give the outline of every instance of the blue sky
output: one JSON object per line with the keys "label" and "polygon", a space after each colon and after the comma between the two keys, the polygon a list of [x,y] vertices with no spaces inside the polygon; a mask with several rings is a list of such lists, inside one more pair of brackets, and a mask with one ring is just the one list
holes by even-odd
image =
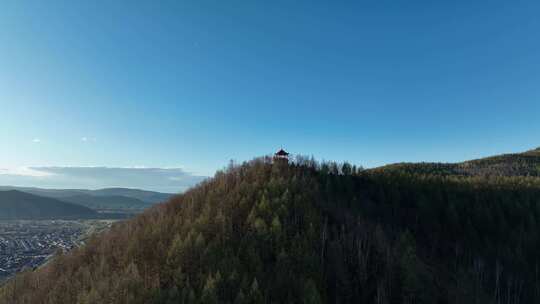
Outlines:
{"label": "blue sky", "polygon": [[[506,152],[517,152],[540,146],[540,24],[540,2],[536,1],[101,1],[4,1],[0,5],[0,176],[0,183],[85,187],[84,179],[68,184],[43,181],[52,174],[30,168],[104,167],[121,169],[154,168],[182,170],[182,178],[211,175],[231,159],[241,161],[270,153],[282,146],[294,153],[312,155],[319,159],[349,161],[368,167],[402,161],[457,161]],[[136,184],[126,181],[109,181],[111,186]],[[40,179],[27,179],[40,174]],[[57,171],[52,176],[65,174]]]}

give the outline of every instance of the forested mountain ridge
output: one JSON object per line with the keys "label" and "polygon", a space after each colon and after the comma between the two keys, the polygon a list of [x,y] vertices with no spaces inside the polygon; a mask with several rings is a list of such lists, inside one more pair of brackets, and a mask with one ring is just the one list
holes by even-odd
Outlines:
{"label": "forested mountain ridge", "polygon": [[319,163],[301,157],[291,164],[279,163],[263,158],[219,172],[211,179],[163,204],[154,207],[134,219],[117,224],[109,232],[91,239],[85,247],[56,258],[40,270],[19,275],[0,290],[0,303],[380,303],[540,303],[540,185],[536,177],[502,177],[494,179],[475,176],[467,177],[418,174],[395,170],[358,170],[349,164]]}
{"label": "forested mountain ridge", "polygon": [[529,176],[540,177],[540,148],[521,153],[506,154],[458,163],[400,163],[379,167],[371,170],[382,171],[392,170],[417,174],[457,175],[468,176]]}

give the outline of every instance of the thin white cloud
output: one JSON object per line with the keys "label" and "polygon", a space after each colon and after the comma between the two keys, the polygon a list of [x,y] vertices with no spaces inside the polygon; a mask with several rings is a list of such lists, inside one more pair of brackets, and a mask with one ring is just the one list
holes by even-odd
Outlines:
{"label": "thin white cloud", "polygon": [[88,139],[87,137],[83,137],[82,136],[81,141],[85,142],[89,140]]}
{"label": "thin white cloud", "polygon": [[31,141],[35,143],[40,143],[41,141],[41,139],[37,138],[35,138]]}
{"label": "thin white cloud", "polygon": [[0,168],[0,175],[11,175],[15,176],[34,177],[41,177],[50,176],[51,174],[52,173],[42,172],[44,171],[35,170],[29,167],[18,167],[14,168]]}
{"label": "thin white cloud", "polygon": [[135,167],[27,167],[29,168],[5,169],[0,172],[0,185],[32,186],[50,188],[78,188],[93,189],[115,187],[137,188],[172,193],[176,193],[181,192],[205,179],[207,177],[194,175],[180,168],[157,168]]}

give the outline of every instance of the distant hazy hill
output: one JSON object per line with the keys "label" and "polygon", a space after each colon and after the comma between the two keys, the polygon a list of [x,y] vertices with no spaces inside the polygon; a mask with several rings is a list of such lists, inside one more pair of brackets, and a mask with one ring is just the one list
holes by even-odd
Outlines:
{"label": "distant hazy hill", "polygon": [[173,194],[142,190],[138,189],[122,188],[104,188],[106,189],[92,190],[86,190],[88,194],[98,196],[123,196],[133,198],[149,203],[156,203],[163,202],[167,200],[173,196]]}
{"label": "distant hazy hill", "polygon": [[156,192],[137,189],[123,188],[108,188],[95,190],[79,189],[47,189],[31,187],[0,186],[0,190],[17,190],[25,192],[48,197],[59,198],[83,194],[98,196],[122,196],[134,198],[149,203],[155,203],[164,201],[175,195],[173,194]]}
{"label": "distant hazy hill", "polygon": [[113,209],[117,210],[121,209],[136,210],[140,210],[145,209],[151,206],[152,204],[138,199],[129,197],[116,195],[105,196],[97,196],[81,194],[80,195],[76,195],[59,198],[59,200],[76,204],[88,207],[88,208],[100,210],[103,209]]}
{"label": "distant hazy hill", "polygon": [[0,190],[15,190],[45,197],[54,198],[64,201],[89,207],[93,209],[143,209],[148,207],[153,204],[164,202],[174,195],[172,194],[163,193],[136,189],[120,188],[111,188],[95,190],[77,189],[47,189],[27,187],[0,186]]}
{"label": "distant hazy hill", "polygon": [[458,163],[401,163],[393,164],[373,169],[371,171],[395,171],[419,174],[454,175],[469,176],[529,176],[540,177],[540,148],[539,148],[522,153],[506,154]]}
{"label": "distant hazy hill", "polygon": [[93,218],[97,217],[97,213],[91,209],[78,205],[64,202],[56,199],[38,196],[20,191],[12,190],[8,191],[0,191],[0,220],[33,219],[68,219]]}

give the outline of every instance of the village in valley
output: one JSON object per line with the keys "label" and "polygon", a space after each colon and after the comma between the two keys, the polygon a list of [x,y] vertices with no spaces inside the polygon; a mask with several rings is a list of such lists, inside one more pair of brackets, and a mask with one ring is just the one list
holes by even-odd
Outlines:
{"label": "village in valley", "polygon": [[22,271],[35,269],[43,264],[56,253],[60,251],[65,252],[83,244],[85,239],[92,234],[106,229],[110,227],[114,221],[110,220],[51,220],[29,221],[17,220],[19,221],[0,221],[0,283],[4,281],[16,273]]}

